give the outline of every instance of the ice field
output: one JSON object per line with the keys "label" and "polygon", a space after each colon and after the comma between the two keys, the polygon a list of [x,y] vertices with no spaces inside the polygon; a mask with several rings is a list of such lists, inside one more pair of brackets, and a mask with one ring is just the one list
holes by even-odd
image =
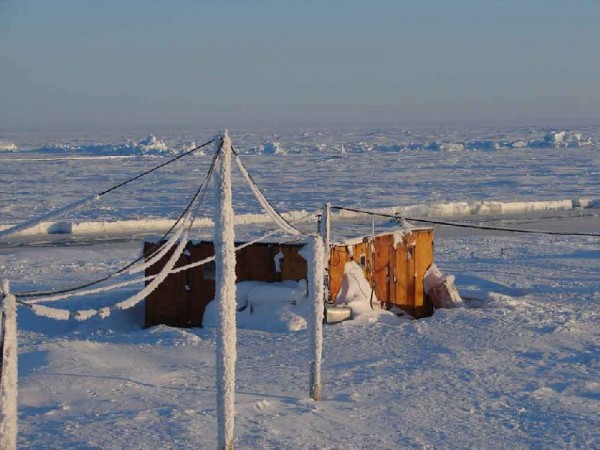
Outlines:
{"label": "ice field", "polygon": [[[375,311],[324,329],[323,402],[308,400],[308,339],[302,321],[290,327],[271,327],[272,319],[251,321],[238,330],[238,347],[235,444],[237,448],[309,449],[366,448],[598,448],[600,442],[600,237],[556,236],[454,228],[435,225],[435,261],[443,272],[454,276],[467,307],[436,311],[433,317],[415,321]],[[230,130],[233,143],[254,178],[280,212],[312,213],[326,203],[357,208],[397,207],[407,215],[502,227],[596,234],[600,232],[600,128],[561,129],[517,127],[504,129],[449,128],[373,129]],[[19,307],[19,448],[166,448],[214,448],[216,444],[215,329],[143,328],[143,305],[102,319],[53,321]],[[0,278],[10,279],[12,291],[66,287],[98,278],[130,262],[140,254],[144,237],[160,235],[183,209],[206,173],[212,152],[211,145],[200,155],[190,156],[28,233],[0,240]],[[142,133],[6,133],[0,136],[0,230],[108,188],[212,137],[216,131],[154,131],[154,139]],[[271,228],[239,174],[234,172],[234,209],[244,220],[239,236],[251,236]],[[103,295],[60,301],[59,306],[75,310],[115,304],[142,288],[135,285]],[[333,236],[370,234],[372,229],[392,229],[396,224],[385,220],[333,220]],[[213,197],[209,195],[198,216],[211,218]],[[195,237],[210,237],[211,228],[200,226],[192,230]],[[314,229],[314,223],[304,223],[303,229]]]}

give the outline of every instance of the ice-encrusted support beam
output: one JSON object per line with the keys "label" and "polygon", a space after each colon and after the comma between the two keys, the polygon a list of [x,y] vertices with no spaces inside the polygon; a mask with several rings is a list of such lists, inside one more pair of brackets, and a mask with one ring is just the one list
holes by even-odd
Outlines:
{"label": "ice-encrusted support beam", "polygon": [[236,362],[236,282],[235,268],[236,264],[234,226],[234,213],[232,205],[231,164],[232,155],[230,139],[226,130],[215,138],[215,151],[220,153],[215,173],[215,185],[214,240],[216,275],[216,292],[215,299],[218,305],[218,321],[216,347],[216,377],[217,399],[218,429],[218,450],[233,450],[234,428],[235,366]]}
{"label": "ice-encrusted support beam", "polygon": [[16,450],[18,426],[17,417],[17,382],[18,378],[17,363],[17,335],[16,312],[16,297],[10,294],[9,284],[8,280],[4,280],[2,284],[0,316],[1,316],[0,343],[0,450]]}
{"label": "ice-encrusted support beam", "polygon": [[321,379],[322,345],[323,322],[324,304],[323,306],[325,263],[323,243],[321,236],[309,236],[308,241],[309,247],[308,276],[309,303],[308,320],[309,356],[309,397],[316,401],[321,400]]}
{"label": "ice-encrusted support beam", "polygon": [[325,304],[329,301],[329,265],[330,253],[331,231],[331,205],[328,201],[324,206],[319,230],[324,243],[324,268],[325,272],[323,300]]}

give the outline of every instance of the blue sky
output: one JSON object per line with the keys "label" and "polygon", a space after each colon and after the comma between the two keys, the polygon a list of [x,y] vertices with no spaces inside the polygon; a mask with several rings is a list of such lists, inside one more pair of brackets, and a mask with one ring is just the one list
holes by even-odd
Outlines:
{"label": "blue sky", "polygon": [[600,119],[600,1],[467,1],[398,0],[394,1],[288,1],[88,0],[0,0],[0,128],[92,128],[154,126],[243,125],[381,123],[475,121],[491,124],[504,121],[530,122],[592,121]]}

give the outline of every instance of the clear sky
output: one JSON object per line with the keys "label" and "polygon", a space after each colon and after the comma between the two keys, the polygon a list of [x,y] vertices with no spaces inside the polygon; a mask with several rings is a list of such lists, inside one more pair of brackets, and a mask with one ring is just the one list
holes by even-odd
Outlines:
{"label": "clear sky", "polygon": [[216,125],[385,123],[459,121],[595,121],[600,119],[600,1],[517,0],[513,1],[343,0],[261,0],[0,0],[0,128],[76,128]]}

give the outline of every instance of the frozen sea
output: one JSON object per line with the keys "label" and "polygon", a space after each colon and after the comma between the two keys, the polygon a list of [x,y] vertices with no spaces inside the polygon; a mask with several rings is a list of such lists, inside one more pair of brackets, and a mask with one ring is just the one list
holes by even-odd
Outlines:
{"label": "frozen sea", "polygon": [[[555,236],[457,230],[436,226],[435,262],[447,274],[455,275],[458,289],[468,299],[466,308],[439,311],[431,318],[414,321],[376,314],[325,329],[322,402],[309,401],[306,331],[273,332],[268,329],[239,329],[236,411],[236,448],[599,448],[600,442],[600,239],[596,237]],[[312,211],[327,203],[360,208],[427,205],[485,202],[547,202],[590,198],[589,207],[479,216],[449,215],[452,220],[523,228],[600,233],[600,128],[590,126],[563,130],[543,127],[374,129],[347,128],[266,130],[229,130],[233,143],[258,184],[279,211]],[[101,320],[56,322],[19,309],[19,448],[215,448],[216,442],[214,371],[214,329],[143,328],[143,306]],[[0,227],[7,227],[108,188],[212,137],[216,130],[192,131],[148,130],[144,131],[76,133],[4,132],[0,136]],[[14,291],[33,288],[59,288],[101,277],[135,258],[141,252],[141,241],[148,231],[124,230],[116,240],[100,232],[90,237],[39,234],[0,241],[0,278],[9,278]],[[212,153],[211,145],[200,155],[187,157],[55,221],[104,223],[176,218],[205,175]],[[74,310],[113,304],[142,287],[133,286],[105,295],[63,301],[58,305]],[[234,178],[235,214],[262,212],[240,176]],[[373,223],[352,223],[355,233],[368,234]],[[210,194],[199,215],[210,216],[212,199]]]}

